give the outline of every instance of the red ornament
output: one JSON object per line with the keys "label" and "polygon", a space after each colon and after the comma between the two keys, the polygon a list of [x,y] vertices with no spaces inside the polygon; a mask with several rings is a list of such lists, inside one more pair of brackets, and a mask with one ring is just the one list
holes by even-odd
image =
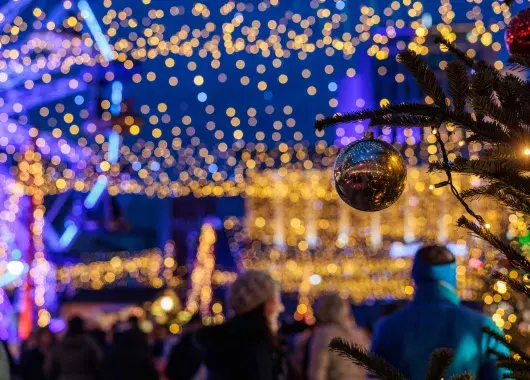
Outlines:
{"label": "red ornament", "polygon": [[505,41],[510,54],[530,54],[530,8],[527,8],[512,18],[506,30]]}

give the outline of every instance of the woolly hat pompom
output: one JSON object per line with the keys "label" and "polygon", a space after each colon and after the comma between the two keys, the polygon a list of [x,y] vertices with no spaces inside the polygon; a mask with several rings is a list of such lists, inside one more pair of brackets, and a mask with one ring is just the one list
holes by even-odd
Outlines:
{"label": "woolly hat pompom", "polygon": [[228,296],[228,305],[236,315],[244,314],[249,312],[261,305],[274,296],[276,290],[276,286],[275,282],[269,274],[265,272],[252,270],[240,274],[230,288]]}

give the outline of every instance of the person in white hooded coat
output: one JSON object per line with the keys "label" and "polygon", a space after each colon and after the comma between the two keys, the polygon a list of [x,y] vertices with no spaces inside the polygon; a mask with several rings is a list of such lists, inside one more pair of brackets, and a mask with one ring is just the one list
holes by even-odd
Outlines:
{"label": "person in white hooded coat", "polygon": [[355,322],[351,312],[350,304],[335,293],[327,293],[319,297],[315,305],[315,315],[318,322],[318,326],[309,339],[309,352],[307,374],[308,380],[361,380],[366,378],[366,373],[362,368],[355,365],[349,360],[339,356],[329,350],[329,344],[333,338],[340,337],[352,343],[358,344],[368,349],[370,344],[370,340],[367,334],[355,325]]}

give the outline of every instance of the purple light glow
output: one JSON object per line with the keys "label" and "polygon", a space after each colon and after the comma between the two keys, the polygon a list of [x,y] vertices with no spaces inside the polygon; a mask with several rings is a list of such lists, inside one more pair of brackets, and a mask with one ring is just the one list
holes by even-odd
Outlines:
{"label": "purple light glow", "polygon": [[[373,108],[375,103],[375,95],[373,91],[373,86],[371,86],[370,67],[365,64],[360,63],[356,75],[352,78],[346,77],[341,80],[338,88],[339,94],[338,99],[339,101],[338,112],[341,113],[356,111],[363,108]],[[364,134],[368,129],[368,121],[360,122],[344,124],[336,128],[336,134],[335,145],[341,147],[346,145],[356,140],[363,138]]]}

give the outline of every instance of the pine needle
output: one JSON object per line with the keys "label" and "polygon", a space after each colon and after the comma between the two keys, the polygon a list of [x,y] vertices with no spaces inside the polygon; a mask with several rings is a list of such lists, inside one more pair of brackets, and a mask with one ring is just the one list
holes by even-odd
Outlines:
{"label": "pine needle", "polygon": [[512,371],[523,371],[530,372],[530,363],[525,362],[520,360],[499,360],[496,364],[498,369],[499,368],[504,368],[508,369]]}
{"label": "pine needle", "polygon": [[504,345],[513,352],[517,354],[525,361],[529,361],[530,359],[530,358],[522,348],[521,348],[509,341],[502,335],[491,329],[487,327],[482,327],[482,331],[496,340]]}
{"label": "pine needle", "polygon": [[398,61],[406,66],[408,70],[414,77],[421,88],[425,93],[433,99],[435,104],[440,107],[446,107],[445,101],[446,97],[441,87],[436,78],[436,74],[418,54],[411,50],[406,50],[398,55]]}
{"label": "pine needle", "polygon": [[450,377],[449,380],[474,380],[474,376],[472,374],[468,373],[462,373],[464,374],[455,375]]}
{"label": "pine needle", "polygon": [[429,360],[429,364],[426,376],[426,380],[439,380],[444,378],[446,372],[452,361],[453,357],[453,353],[451,349],[447,348],[439,348],[433,352]]}
{"label": "pine needle", "polygon": [[504,374],[503,377],[505,379],[524,380],[530,380],[530,374],[529,372],[519,371],[515,371],[508,374]]}
{"label": "pine needle", "polygon": [[530,200],[526,195],[519,192],[502,182],[496,182],[466,190],[461,193],[462,198],[470,201],[486,198],[490,198],[495,200],[514,211],[530,214]]}
{"label": "pine needle", "polygon": [[376,116],[371,119],[370,124],[372,126],[401,127],[437,127],[439,123],[430,117],[414,115],[404,114],[399,115],[386,115]]}
{"label": "pine needle", "polygon": [[439,35],[434,37],[434,42],[438,44],[446,46],[449,51],[451,52],[470,67],[474,68],[475,64],[475,61],[468,56],[467,55],[467,54],[458,48],[455,43],[449,41],[443,37]]}
{"label": "pine needle", "polygon": [[499,122],[503,124],[508,129],[504,129],[507,134],[510,129],[517,129],[518,124],[517,122],[516,113],[512,112],[508,109],[503,107],[499,107],[494,100],[493,100],[488,96],[475,96],[472,103],[475,111],[476,112],[486,115]]}
{"label": "pine needle", "polygon": [[377,109],[367,109],[355,112],[351,112],[342,114],[336,114],[330,117],[315,121],[315,128],[318,130],[322,130],[325,128],[336,125],[346,123],[368,120],[386,115],[392,115],[409,114],[412,116],[429,116],[438,112],[436,106],[417,103],[402,103],[395,105],[391,105]]}
{"label": "pine needle", "polygon": [[406,377],[383,359],[376,355],[369,352],[361,346],[356,344],[352,344],[340,338],[334,338],[329,345],[330,350],[338,354],[343,357],[350,359],[353,363],[364,368],[382,380],[406,380]]}
{"label": "pine needle", "polygon": [[469,79],[467,71],[465,66],[457,61],[449,63],[445,71],[449,85],[449,91],[453,101],[454,108],[456,112],[465,112],[466,103],[469,93]]}
{"label": "pine needle", "polygon": [[528,71],[530,68],[530,55],[526,54],[512,54],[509,59],[508,61],[510,64],[510,68],[516,71]]}
{"label": "pine needle", "polygon": [[477,224],[463,216],[457,220],[457,224],[459,227],[463,227],[469,230],[473,233],[489,243],[491,245],[498,250],[503,253],[510,262],[512,266],[528,271],[530,271],[530,261],[520,253],[513,248],[498,237],[496,236],[484,227]]}
{"label": "pine needle", "polygon": [[506,283],[508,287],[516,291],[529,297],[530,297],[530,287],[523,283],[509,277],[497,271],[493,271],[492,273],[492,277],[498,280],[500,280]]}

